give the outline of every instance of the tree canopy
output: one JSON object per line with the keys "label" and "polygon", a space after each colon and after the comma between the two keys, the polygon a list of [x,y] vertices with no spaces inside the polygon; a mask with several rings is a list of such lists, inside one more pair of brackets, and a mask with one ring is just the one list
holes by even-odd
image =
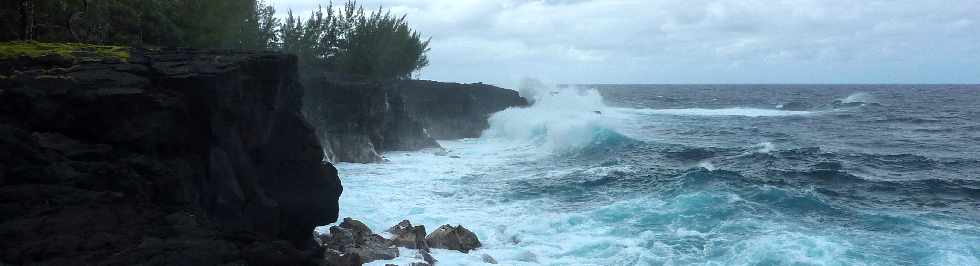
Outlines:
{"label": "tree canopy", "polygon": [[69,0],[53,1],[31,0],[10,0],[0,4],[0,41],[21,40],[33,40],[45,42],[70,42],[119,45],[249,49],[268,49],[297,54],[304,65],[377,79],[404,79],[427,65],[428,40],[409,26],[404,16],[396,16],[380,7],[375,11],[367,12],[356,1],[351,0],[335,8],[332,2],[311,12],[305,19],[289,10],[285,19],[277,18],[275,8],[261,0]]}

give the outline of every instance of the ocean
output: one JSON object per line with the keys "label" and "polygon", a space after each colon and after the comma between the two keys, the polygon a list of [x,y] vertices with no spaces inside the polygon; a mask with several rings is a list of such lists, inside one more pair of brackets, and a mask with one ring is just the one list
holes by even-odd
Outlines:
{"label": "ocean", "polygon": [[[477,234],[485,247],[466,254],[444,250],[433,251],[440,265],[481,265],[481,254],[488,254],[504,265],[980,265],[980,85],[584,85],[540,91],[532,107],[505,110],[490,117],[491,127],[479,138],[439,142],[448,151],[387,152],[385,164],[337,164],[345,189],[340,201],[341,217],[355,217],[380,232],[406,218],[431,230],[443,224],[461,224]],[[413,251],[402,249],[403,256],[393,261],[377,261],[370,265],[411,262]]]}

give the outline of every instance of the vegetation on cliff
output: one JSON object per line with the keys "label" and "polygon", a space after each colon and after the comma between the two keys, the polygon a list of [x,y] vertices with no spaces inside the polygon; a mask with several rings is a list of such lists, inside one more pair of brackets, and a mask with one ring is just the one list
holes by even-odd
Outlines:
{"label": "vegetation on cliff", "polygon": [[0,60],[4,60],[13,59],[20,56],[26,56],[34,58],[50,55],[57,55],[62,58],[69,59],[102,58],[117,58],[124,61],[128,60],[130,53],[128,48],[119,46],[98,45],[74,43],[45,43],[26,41],[0,43]]}
{"label": "vegetation on cliff", "polygon": [[376,11],[366,12],[362,6],[352,0],[337,8],[331,3],[326,7],[315,10],[305,19],[290,12],[284,19],[277,18],[275,9],[263,0],[219,0],[197,1],[143,0],[71,0],[58,1],[12,0],[0,3],[0,41],[29,40],[53,43],[63,42],[136,46],[153,46],[276,50],[297,54],[304,65],[334,72],[339,72],[376,79],[404,79],[427,65],[428,41],[422,38],[421,34],[411,29],[403,16],[395,16],[379,7]]}
{"label": "vegetation on cliff", "polygon": [[309,64],[326,66],[336,71],[379,79],[400,78],[410,78],[411,73],[427,66],[428,40],[423,40],[421,34],[411,29],[403,16],[397,17],[379,7],[376,11],[368,13],[354,1],[349,1],[341,8],[337,9],[331,4],[325,9],[321,7],[313,11],[305,21],[290,10],[280,30],[280,49],[297,54]]}

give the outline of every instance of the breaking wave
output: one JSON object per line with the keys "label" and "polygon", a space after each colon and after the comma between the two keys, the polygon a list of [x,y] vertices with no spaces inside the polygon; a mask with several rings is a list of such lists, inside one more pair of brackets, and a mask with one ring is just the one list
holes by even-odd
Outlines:
{"label": "breaking wave", "polygon": [[512,108],[496,113],[489,118],[490,127],[484,132],[483,137],[499,138],[530,143],[546,151],[554,153],[568,153],[632,140],[616,131],[618,120],[607,118],[616,110],[605,105],[599,92],[593,89],[575,89],[540,89],[524,95],[532,95],[534,104],[529,107]]}

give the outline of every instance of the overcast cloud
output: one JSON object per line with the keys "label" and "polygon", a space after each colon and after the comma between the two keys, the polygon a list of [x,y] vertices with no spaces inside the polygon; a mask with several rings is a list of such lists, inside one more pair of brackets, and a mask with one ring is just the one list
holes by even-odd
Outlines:
{"label": "overcast cloud", "polygon": [[[980,0],[584,0],[519,1],[515,0],[414,0],[362,1],[366,7],[382,5],[396,13],[405,13],[413,27],[432,38],[429,67],[423,70],[421,78],[445,81],[490,83],[511,87],[524,77],[533,77],[554,83],[980,83]],[[305,16],[322,1],[304,0],[271,0],[282,13],[288,8]]]}

